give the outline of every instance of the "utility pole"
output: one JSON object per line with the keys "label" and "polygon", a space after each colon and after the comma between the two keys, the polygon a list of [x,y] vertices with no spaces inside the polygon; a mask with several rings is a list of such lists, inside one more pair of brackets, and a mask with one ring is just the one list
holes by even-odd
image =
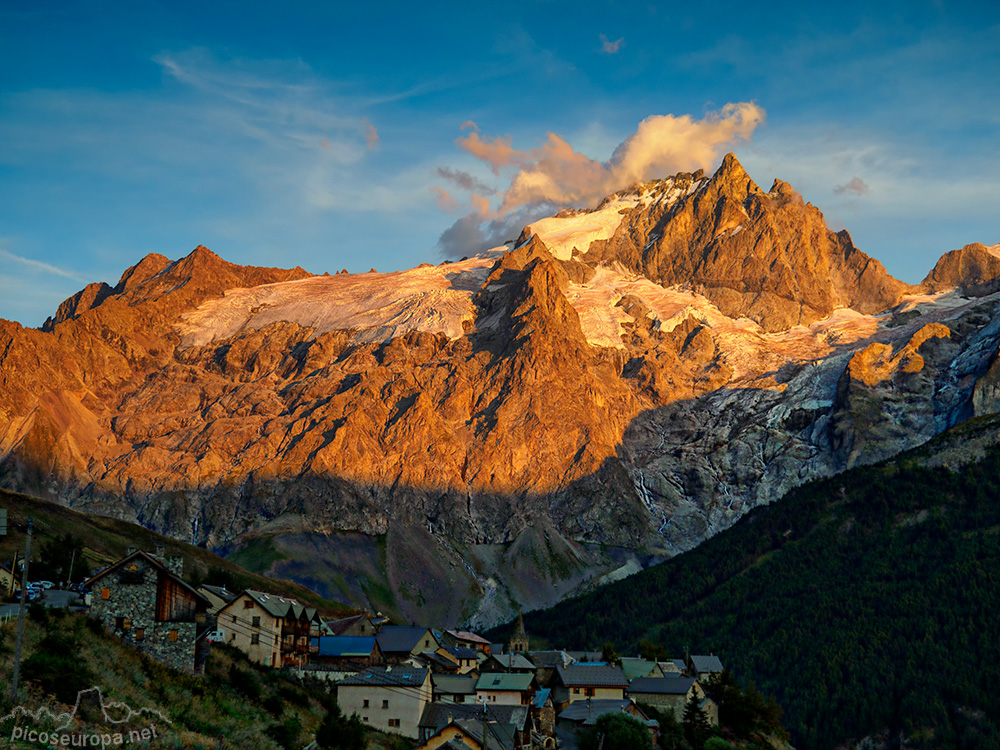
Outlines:
{"label": "utility pole", "polygon": [[23,637],[26,596],[29,570],[31,541],[33,529],[33,517],[29,517],[28,522],[26,540],[26,548],[23,565],[16,639],[14,657],[13,672],[11,686],[11,697],[14,704],[18,703],[18,686]]}
{"label": "utility pole", "polygon": [[66,585],[68,586],[72,584],[72,574],[75,561],[75,547],[72,551],[71,559],[71,563],[69,567],[69,573],[66,580]]}

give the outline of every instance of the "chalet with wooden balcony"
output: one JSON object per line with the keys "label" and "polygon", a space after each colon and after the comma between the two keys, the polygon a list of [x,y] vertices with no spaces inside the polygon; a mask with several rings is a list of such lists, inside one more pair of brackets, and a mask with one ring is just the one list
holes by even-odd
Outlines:
{"label": "chalet with wooden balcony", "polygon": [[248,589],[244,591],[218,612],[218,628],[224,632],[226,642],[245,652],[251,660],[263,665],[275,667],[305,665],[318,651],[318,643],[322,622],[316,610],[289,598]]}

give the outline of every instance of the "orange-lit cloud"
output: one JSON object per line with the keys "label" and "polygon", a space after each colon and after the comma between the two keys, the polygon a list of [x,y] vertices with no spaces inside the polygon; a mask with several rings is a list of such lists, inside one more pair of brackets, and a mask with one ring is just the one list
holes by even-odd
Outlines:
{"label": "orange-lit cloud", "polygon": [[608,161],[595,160],[577,151],[561,136],[549,132],[542,146],[526,151],[514,149],[511,137],[483,137],[476,131],[455,140],[461,148],[483,161],[498,175],[503,168],[515,168],[514,174],[498,208],[492,210],[486,191],[479,190],[467,173],[441,167],[439,174],[470,192],[472,210],[441,235],[437,246],[446,257],[469,255],[499,244],[519,232],[520,228],[548,213],[562,208],[594,206],[607,195],[637,183],[685,171],[710,170],[725,151],[740,141],[746,141],[765,118],[765,110],[754,102],[730,103],[698,120],[690,116],[659,115],[648,117],[614,151]]}
{"label": "orange-lit cloud", "polygon": [[449,212],[453,211],[457,208],[458,204],[457,200],[446,190],[436,187],[431,187],[430,192],[435,195],[436,202],[439,208],[444,211]]}
{"label": "orange-lit cloud", "polygon": [[491,213],[490,201],[486,197],[473,193],[470,197],[470,202],[474,213],[479,216],[487,219]]}
{"label": "orange-lit cloud", "polygon": [[646,118],[630,136],[617,147],[608,162],[597,161],[575,151],[569,143],[556,134],[549,133],[543,145],[527,152],[514,149],[510,137],[483,138],[476,132],[456,141],[462,148],[490,165],[496,175],[503,166],[519,166],[496,214],[502,216],[520,207],[548,205],[558,207],[591,205],[610,193],[638,182],[666,176],[681,171],[709,169],[725,149],[740,141],[748,140],[756,127],[764,121],[765,110],[753,102],[730,103],[698,120],[690,116],[658,115]]}
{"label": "orange-lit cloud", "polygon": [[617,54],[624,42],[624,38],[620,38],[612,42],[608,38],[605,34],[600,34],[600,38],[602,43],[602,51],[607,54]]}
{"label": "orange-lit cloud", "polygon": [[459,130],[465,130],[470,128],[478,132],[479,128],[475,122],[470,119],[462,123]]}
{"label": "orange-lit cloud", "polygon": [[478,132],[472,132],[467,136],[456,139],[457,144],[474,156],[490,164],[494,174],[498,174],[501,167],[516,163],[523,163],[531,159],[528,155],[512,148],[512,138],[499,136],[491,140],[487,138],[482,140]]}
{"label": "orange-lit cloud", "polygon": [[863,180],[855,176],[848,183],[834,187],[834,193],[838,194],[853,193],[860,196],[868,192],[870,188]]}
{"label": "orange-lit cloud", "polygon": [[365,121],[366,129],[365,135],[364,137],[369,150],[373,150],[378,145],[380,138],[376,128],[371,124],[372,123]]}

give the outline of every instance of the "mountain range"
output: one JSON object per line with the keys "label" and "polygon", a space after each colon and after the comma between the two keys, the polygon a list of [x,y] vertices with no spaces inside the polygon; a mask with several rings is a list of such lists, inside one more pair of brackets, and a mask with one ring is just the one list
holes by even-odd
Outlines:
{"label": "mountain range", "polygon": [[996,317],[1000,248],[974,244],[945,254],[920,286],[904,285],[854,245],[847,231],[829,232],[820,212],[779,179],[764,193],[730,154],[713,175],[681,174],[615,192],[591,210],[569,210],[530,224],[513,242],[470,258],[391,273],[312,275],[302,270],[234,266],[201,246],[177,262],[153,253],[126,271],[116,285],[92,284],[64,302],[40,330],[0,320],[0,485],[90,512],[119,517],[238,558],[243,565],[306,584],[325,596],[372,606],[407,620],[487,624],[620,578],[693,547],[802,483],[897,454],[970,417],[1000,409],[1000,318]]}

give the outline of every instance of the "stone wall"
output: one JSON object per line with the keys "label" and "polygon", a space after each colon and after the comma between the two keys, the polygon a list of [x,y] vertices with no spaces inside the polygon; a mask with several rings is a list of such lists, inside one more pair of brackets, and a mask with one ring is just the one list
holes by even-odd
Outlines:
{"label": "stone wall", "polygon": [[[195,671],[195,657],[198,624],[191,622],[156,622],[157,584],[158,572],[150,563],[140,557],[135,560],[137,571],[116,570],[95,581],[90,615],[99,619],[108,631],[157,660],[179,670],[190,672]],[[106,588],[108,595],[107,600],[102,596]]]}

